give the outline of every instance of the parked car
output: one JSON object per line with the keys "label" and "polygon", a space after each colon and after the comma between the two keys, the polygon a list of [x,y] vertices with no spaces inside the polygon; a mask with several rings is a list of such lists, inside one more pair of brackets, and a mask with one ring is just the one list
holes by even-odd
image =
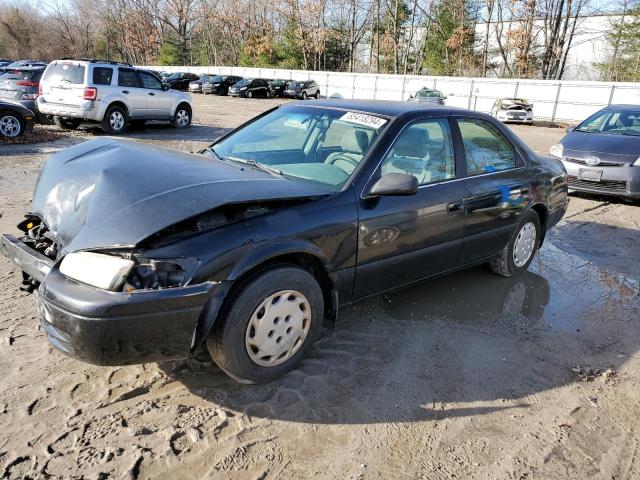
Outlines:
{"label": "parked car", "polygon": [[533,123],[533,106],[527,99],[508,97],[496,99],[491,111],[492,116],[503,122],[524,123]]}
{"label": "parked car", "polygon": [[46,69],[40,82],[40,93],[37,99],[38,110],[43,114],[53,115],[56,125],[63,129],[75,129],[83,122],[98,122],[106,133],[114,135],[124,133],[129,122],[144,122],[148,120],[160,120],[169,121],[174,128],[186,128],[190,126],[192,117],[191,97],[187,94],[170,89],[158,76],[149,71],[135,68],[128,64],[84,59],[80,60],[57,60],[50,63]]}
{"label": "parked car", "polygon": [[414,95],[410,95],[409,101],[418,102],[434,103],[444,105],[446,97],[438,90],[426,88],[419,89]]}
{"label": "parked car", "polygon": [[228,93],[230,96],[247,97],[245,98],[259,97],[270,98],[270,92],[268,80],[259,78],[250,78],[241,80],[230,87]]}
{"label": "parked car", "polygon": [[209,94],[228,95],[229,88],[236,83],[242,80],[242,77],[238,76],[221,76],[217,75],[219,76],[215,76],[208,81],[203,83],[202,90],[205,95]]}
{"label": "parked car", "polygon": [[0,59],[0,73],[4,72],[4,67],[5,67],[11,63],[12,63],[12,61],[8,59]]}
{"label": "parked car", "polygon": [[162,80],[167,83],[171,89],[186,91],[188,90],[189,83],[199,79],[199,76],[193,73],[187,72],[175,72]]}
{"label": "parked car", "polygon": [[272,97],[284,97],[284,91],[287,87],[288,83],[293,82],[293,80],[278,79],[274,79],[269,81],[269,85],[270,91]]}
{"label": "parked car", "polygon": [[214,76],[206,74],[208,75],[203,75],[198,78],[200,79],[194,80],[189,83],[188,90],[191,93],[202,93],[202,84],[209,81],[213,78],[213,77]]}
{"label": "parked car", "polygon": [[318,84],[313,80],[308,80],[306,81],[295,81],[288,83],[287,88],[283,91],[283,96],[289,98],[295,98],[304,100],[310,97],[319,98],[320,94],[320,90]]}
{"label": "parked car", "polygon": [[36,119],[41,123],[50,123],[48,117],[39,113],[36,100],[38,94],[39,82],[46,67],[13,67],[0,74],[0,99],[17,101],[36,115]]}
{"label": "parked car", "polygon": [[5,100],[0,99],[0,137],[18,137],[29,131],[33,130],[35,116],[33,112],[19,103],[18,102]]}
{"label": "parked car", "polygon": [[550,153],[561,160],[569,175],[569,188],[574,190],[632,198],[640,198],[640,105],[611,105],[592,115],[574,128],[568,128],[566,136],[557,144],[551,147]]}
{"label": "parked car", "polygon": [[[567,207],[566,173],[560,162],[535,154],[501,123],[480,112],[403,102],[325,100],[309,105],[301,101],[280,106],[230,132],[196,155],[107,137],[88,141],[54,154],[42,168],[26,218],[18,226],[23,236],[1,235],[0,248],[23,272],[26,289],[38,288],[38,310],[42,326],[54,347],[81,360],[102,365],[129,364],[187,357],[207,348],[215,362],[234,379],[247,383],[269,381],[296,367],[322,327],[335,321],[339,306],[446,272],[488,262],[495,273],[509,277],[525,272],[549,230],[561,219]],[[361,242],[360,233],[409,221],[412,226],[385,242]]]}

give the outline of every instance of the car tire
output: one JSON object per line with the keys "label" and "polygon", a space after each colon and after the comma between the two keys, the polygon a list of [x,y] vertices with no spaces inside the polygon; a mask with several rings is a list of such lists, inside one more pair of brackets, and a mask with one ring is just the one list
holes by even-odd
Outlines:
{"label": "car tire", "polygon": [[307,95],[306,92],[303,91],[301,96],[302,100],[306,100],[307,99]]}
{"label": "car tire", "polygon": [[189,108],[186,104],[182,104],[177,107],[173,117],[171,121],[171,126],[178,129],[182,129],[187,128],[191,125],[192,119],[192,112],[190,106]]}
{"label": "car tire", "polygon": [[80,125],[82,123],[82,119],[68,118],[63,118],[56,115],[53,119],[53,123],[59,128],[63,130],[76,130]]}
{"label": "car tire", "polygon": [[250,91],[249,90],[246,94],[247,99],[248,98],[252,98],[253,97],[253,93]]}
{"label": "car tire", "polygon": [[117,105],[113,105],[108,108],[101,123],[102,130],[109,135],[119,135],[125,133],[128,121],[129,121],[127,114],[124,108]]}
{"label": "car tire", "polygon": [[0,111],[0,137],[15,138],[24,134],[26,126],[26,122],[18,113],[7,110],[3,111]]}
{"label": "car tire", "polygon": [[509,242],[499,255],[490,261],[489,265],[492,271],[497,274],[506,277],[511,277],[522,274],[530,265],[540,244],[541,232],[541,223],[538,215],[534,210],[529,210],[523,215],[518,226]]}
{"label": "car tire", "polygon": [[317,90],[314,97],[316,100],[319,99],[320,95],[319,89],[318,91]]}
{"label": "car tire", "polygon": [[271,268],[255,276],[237,291],[207,338],[207,347],[214,362],[226,373],[239,382],[248,384],[269,382],[296,368],[320,331],[324,313],[324,304],[322,291],[316,279],[309,273],[301,268],[283,265]]}

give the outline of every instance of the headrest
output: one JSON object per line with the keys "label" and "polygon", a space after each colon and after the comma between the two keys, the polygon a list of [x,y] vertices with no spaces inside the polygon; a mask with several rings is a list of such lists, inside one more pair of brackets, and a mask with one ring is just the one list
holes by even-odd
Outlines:
{"label": "headrest", "polygon": [[402,133],[393,146],[393,151],[394,155],[398,156],[418,158],[423,158],[427,156],[427,145],[429,138],[428,131],[424,128],[413,126],[410,127]]}
{"label": "headrest", "polygon": [[343,136],[341,141],[342,151],[352,153],[362,154],[368,149],[369,143],[369,139],[366,133],[361,130],[351,129],[346,132]]}

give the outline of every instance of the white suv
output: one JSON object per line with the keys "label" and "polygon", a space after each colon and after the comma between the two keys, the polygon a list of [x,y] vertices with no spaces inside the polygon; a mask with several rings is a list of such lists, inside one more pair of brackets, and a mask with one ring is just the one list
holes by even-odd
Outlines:
{"label": "white suv", "polygon": [[54,116],[55,123],[62,129],[75,129],[83,122],[90,121],[99,122],[107,134],[119,134],[124,132],[130,122],[143,122],[147,120],[168,120],[176,128],[186,128],[191,124],[192,114],[191,98],[188,94],[170,89],[155,73],[135,68],[128,64],[86,59],[66,59],[53,61],[48,65],[40,81],[38,102],[38,108],[41,113]]}

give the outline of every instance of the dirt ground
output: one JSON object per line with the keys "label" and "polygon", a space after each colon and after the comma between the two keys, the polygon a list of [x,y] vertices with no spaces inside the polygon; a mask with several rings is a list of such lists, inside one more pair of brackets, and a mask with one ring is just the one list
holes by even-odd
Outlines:
{"label": "dirt ground", "polygon": [[[38,325],[33,297],[18,290],[19,272],[7,259],[0,259],[0,478],[194,478],[265,480],[315,478],[358,479],[431,479],[454,478],[503,479],[640,479],[640,259],[640,207],[610,198],[572,195],[567,216],[550,234],[527,274],[505,280],[480,267],[421,284],[399,293],[383,296],[341,310],[339,327],[317,342],[299,369],[270,384],[244,387],[230,380],[210,363],[193,360],[117,368],[94,367],[72,360],[52,349]],[[51,152],[102,133],[85,129],[53,136],[51,141],[28,145],[0,145],[0,232],[12,232],[26,209],[39,167]],[[195,125],[185,133],[158,126],[130,133],[129,138],[192,151],[278,101],[196,96]],[[544,152],[564,134],[559,128],[513,127],[535,149]]]}

